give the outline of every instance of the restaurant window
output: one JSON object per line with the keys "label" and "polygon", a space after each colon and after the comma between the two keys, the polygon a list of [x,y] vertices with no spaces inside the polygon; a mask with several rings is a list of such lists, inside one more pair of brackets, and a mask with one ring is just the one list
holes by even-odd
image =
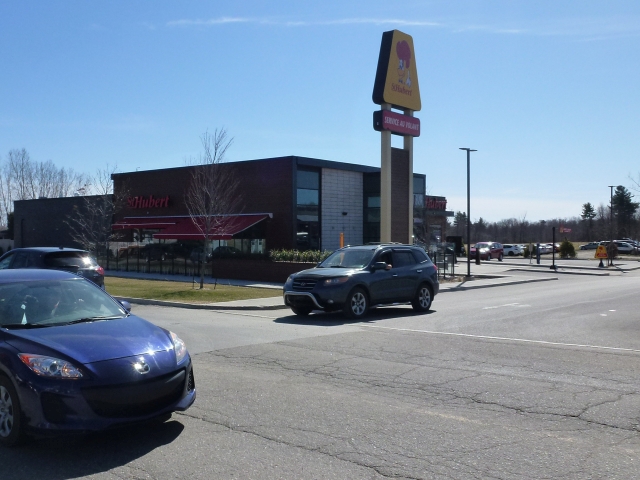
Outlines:
{"label": "restaurant window", "polygon": [[296,247],[300,250],[320,250],[320,171],[299,169],[297,173],[296,214]]}

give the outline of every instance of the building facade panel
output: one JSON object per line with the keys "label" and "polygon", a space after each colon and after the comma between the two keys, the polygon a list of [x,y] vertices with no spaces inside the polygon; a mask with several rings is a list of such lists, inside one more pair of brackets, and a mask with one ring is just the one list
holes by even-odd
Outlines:
{"label": "building facade panel", "polygon": [[363,240],[363,173],[333,169],[322,168],[322,250],[334,250],[340,247],[340,232],[344,233],[344,244],[361,244]]}

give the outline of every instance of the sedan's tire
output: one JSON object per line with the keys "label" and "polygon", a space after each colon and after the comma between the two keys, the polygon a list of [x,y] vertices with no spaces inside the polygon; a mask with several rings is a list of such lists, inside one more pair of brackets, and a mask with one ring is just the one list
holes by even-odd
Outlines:
{"label": "sedan's tire", "polygon": [[343,308],[343,314],[349,318],[356,319],[363,318],[366,314],[369,306],[369,301],[366,293],[361,287],[355,287],[349,294]]}
{"label": "sedan's tire", "polygon": [[433,295],[431,287],[428,284],[424,283],[419,287],[413,300],[412,301],[412,306],[415,311],[420,312],[424,312],[429,311],[433,299]]}
{"label": "sedan's tire", "polygon": [[311,312],[312,309],[307,307],[293,307],[292,305],[291,309],[294,314],[300,316],[308,316]]}
{"label": "sedan's tire", "polygon": [[7,446],[13,446],[17,445],[25,440],[22,424],[20,401],[12,383],[7,377],[0,375],[0,445]]}

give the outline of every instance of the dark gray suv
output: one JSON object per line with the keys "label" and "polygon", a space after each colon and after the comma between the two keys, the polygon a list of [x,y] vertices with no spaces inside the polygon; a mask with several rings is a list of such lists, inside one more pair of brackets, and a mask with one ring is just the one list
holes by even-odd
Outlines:
{"label": "dark gray suv", "polygon": [[437,269],[423,248],[413,245],[391,244],[378,244],[376,245],[350,246],[337,250],[316,267],[293,274],[286,281],[283,292],[285,304],[297,315],[306,316],[313,310],[335,311],[341,309],[349,318],[362,318],[370,307],[382,305],[410,303],[416,311],[425,312],[429,310],[433,299],[439,290]]}
{"label": "dark gray suv", "polygon": [[18,248],[10,250],[0,257],[0,270],[5,269],[20,269],[24,268],[43,269],[54,269],[68,271],[85,277],[104,289],[104,270],[90,254],[88,251],[71,248],[61,247],[30,247],[26,248]]}

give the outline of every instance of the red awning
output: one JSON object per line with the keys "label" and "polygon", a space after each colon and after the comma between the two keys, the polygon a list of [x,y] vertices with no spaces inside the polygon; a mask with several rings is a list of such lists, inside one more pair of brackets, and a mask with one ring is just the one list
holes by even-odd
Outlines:
{"label": "red awning", "polygon": [[[152,235],[155,239],[201,240],[205,237],[189,215],[179,217],[126,217],[123,221],[112,224],[112,229],[157,229],[161,231]],[[267,218],[271,218],[273,214],[247,214],[243,215],[229,215],[216,218],[216,224],[209,236],[209,240],[227,240]],[[202,221],[194,220],[202,226]]]}

